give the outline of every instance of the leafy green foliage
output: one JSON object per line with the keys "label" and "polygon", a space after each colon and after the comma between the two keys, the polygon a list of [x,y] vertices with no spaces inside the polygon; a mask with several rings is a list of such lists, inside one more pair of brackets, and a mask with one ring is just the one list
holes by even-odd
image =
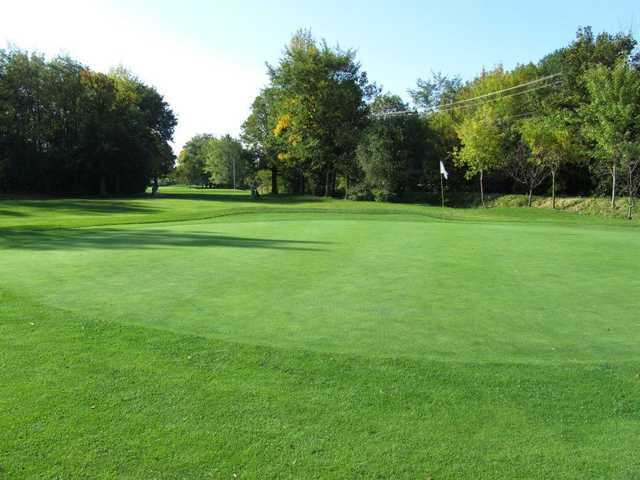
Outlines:
{"label": "leafy green foliage", "polygon": [[480,179],[481,200],[484,205],[484,192],[483,177],[485,172],[501,168],[504,164],[505,159],[502,150],[503,133],[491,108],[483,105],[476,110],[473,114],[463,119],[456,129],[461,142],[461,147],[454,152],[454,160],[457,165],[466,167],[467,171],[466,176],[470,178],[478,174]]}
{"label": "leafy green foliage", "polygon": [[253,172],[251,158],[247,151],[245,151],[239,140],[233,138],[229,135],[225,135],[219,139],[213,138],[209,140],[204,148],[204,152],[206,164],[204,169],[209,175],[209,181],[214,184],[228,186],[237,186],[246,185],[247,177]]}
{"label": "leafy green foliage", "polygon": [[457,98],[459,92],[462,87],[462,80],[458,77],[448,77],[440,72],[432,73],[432,78],[427,80],[421,79],[417,79],[417,87],[408,91],[415,105],[427,109],[435,109],[440,105],[454,102]]}
{"label": "leafy green foliage", "polygon": [[381,116],[394,113],[405,112],[410,108],[398,95],[387,93],[383,94],[377,95],[370,106],[370,112],[375,116]]}
{"label": "leafy green foliage", "polygon": [[175,117],[162,97],[155,89],[144,84],[125,70],[119,69],[109,75],[93,72],[67,57],[60,57],[48,62],[41,56],[13,50],[8,52],[0,51],[0,137],[0,189],[54,193],[130,193],[144,191],[150,179],[168,173],[173,167],[174,156],[169,146],[176,123]]}
{"label": "leafy green foliage", "polygon": [[[382,118],[374,120],[364,133],[356,151],[356,159],[364,174],[363,183],[366,188],[372,192],[374,198],[379,201],[388,201],[398,199],[406,189],[411,187],[416,188],[420,180],[425,154],[425,129],[421,120],[415,115]],[[403,108],[400,104],[396,108]]]}
{"label": "leafy green foliage", "polygon": [[209,185],[209,175],[206,170],[206,165],[207,147],[210,141],[214,139],[213,135],[207,134],[201,134],[193,137],[186,143],[182,151],[178,157],[178,166],[177,168],[178,174],[186,183],[194,185]]}
{"label": "leafy green foliage", "polygon": [[552,208],[555,208],[555,185],[556,175],[560,167],[565,163],[576,162],[583,158],[581,147],[577,138],[577,127],[571,121],[574,117],[564,111],[559,111],[551,115],[533,117],[524,121],[520,129],[522,137],[532,153],[535,162],[548,168],[552,177]]}
{"label": "leafy green foliage", "polygon": [[355,52],[329,48],[324,41],[318,45],[309,32],[299,31],[292,39],[278,65],[269,67],[270,84],[275,96],[276,123],[273,135],[282,138],[278,157],[293,173],[300,180],[296,191],[305,190],[300,188],[309,182],[313,192],[328,195],[333,192],[337,174],[349,175],[354,167],[354,153],[361,131],[365,125],[368,111],[365,100],[375,93],[375,88],[369,84],[366,73],[360,71],[360,66],[355,60]]}
{"label": "leafy green foliage", "polygon": [[276,106],[277,96],[274,88],[264,88],[252,103],[251,113],[242,126],[241,138],[258,169],[271,169],[271,193],[279,194],[278,177],[279,171],[284,170],[284,163],[277,155],[283,150],[282,139],[275,135],[274,131],[277,123],[277,113]]}
{"label": "leafy green foliage", "polygon": [[585,73],[585,81],[591,102],[583,106],[582,112],[587,121],[584,128],[585,136],[596,144],[595,152],[598,159],[608,165],[612,176],[613,206],[615,206],[615,193],[616,171],[618,166],[628,175],[622,176],[626,181],[627,190],[629,194],[629,219],[634,196],[637,192],[639,183],[637,171],[640,163],[640,70],[631,68],[626,59],[621,59],[612,67],[597,65]]}

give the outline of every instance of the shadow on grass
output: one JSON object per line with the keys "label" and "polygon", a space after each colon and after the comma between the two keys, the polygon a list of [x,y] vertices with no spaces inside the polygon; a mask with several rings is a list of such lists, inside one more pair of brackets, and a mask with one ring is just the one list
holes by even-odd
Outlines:
{"label": "shadow on grass", "polygon": [[[152,205],[148,205],[133,204],[129,201],[125,200],[101,199],[69,199],[53,198],[51,199],[23,199],[11,201],[12,206],[17,206],[29,208],[50,210],[53,212],[68,211],[72,211],[77,214],[83,214],[90,215],[98,213],[103,214],[134,213],[152,213],[155,209]],[[0,211],[0,214],[4,213],[17,216],[17,212],[7,211]],[[139,199],[144,197],[135,197]]]}
{"label": "shadow on grass", "polygon": [[157,198],[210,201],[223,202],[251,202],[257,204],[263,203],[270,204],[276,204],[317,203],[321,203],[325,201],[325,197],[305,196],[277,195],[263,195],[257,200],[252,200],[250,196],[244,192],[232,193],[218,193],[214,190],[199,192],[164,192],[160,191]]}
{"label": "shadow on grass", "polygon": [[[122,197],[70,197],[35,195],[26,195],[12,196],[0,195],[0,201],[7,201],[7,205],[26,208],[49,210],[53,212],[71,211],[76,214],[82,215],[103,214],[151,213],[157,210],[155,203],[156,199],[169,199],[214,202],[246,202],[271,205],[286,204],[321,203],[325,201],[325,197],[278,195],[266,195],[257,200],[252,200],[245,191],[231,192],[218,192],[211,190],[180,192],[165,192],[161,190],[157,197],[145,194]],[[15,216],[29,216],[29,214],[10,210],[2,209],[0,215]]]}
{"label": "shadow on grass", "polygon": [[5,216],[24,217],[29,215],[27,213],[14,211],[8,210],[0,210],[0,218],[1,216]]}
{"label": "shadow on grass", "polygon": [[8,248],[37,251],[83,249],[101,249],[108,250],[131,249],[153,249],[179,247],[224,247],[311,251],[321,251],[313,245],[327,244],[331,242],[255,238],[219,235],[214,232],[177,232],[165,229],[130,230],[122,229],[102,229],[98,231],[84,232],[59,230],[55,231],[32,231],[28,233],[24,232],[7,230],[0,230],[2,236]]}

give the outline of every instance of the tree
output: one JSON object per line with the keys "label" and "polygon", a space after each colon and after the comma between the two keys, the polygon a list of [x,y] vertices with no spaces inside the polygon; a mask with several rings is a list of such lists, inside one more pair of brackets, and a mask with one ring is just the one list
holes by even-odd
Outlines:
{"label": "tree", "polygon": [[211,138],[204,147],[205,155],[205,171],[210,175],[209,179],[211,183],[216,184],[233,185],[234,190],[237,185],[244,184],[245,179],[251,171],[251,166],[249,154],[244,150],[240,141],[227,134],[219,139]]}
{"label": "tree", "polygon": [[415,105],[428,110],[435,110],[440,105],[454,102],[462,86],[462,80],[458,77],[448,77],[440,72],[435,72],[430,79],[426,80],[420,79],[417,80],[417,87],[408,91]]}
{"label": "tree", "polygon": [[35,190],[42,190],[42,172],[47,169],[46,148],[46,140],[47,132],[44,128],[47,123],[46,92],[44,81],[45,77],[46,64],[43,56],[12,49],[7,52],[1,52],[0,61],[0,100],[2,116],[0,143],[0,155],[4,158],[0,161],[6,176],[4,182],[7,189],[29,190],[33,183],[37,183]]}
{"label": "tree", "polygon": [[2,189],[51,193],[131,193],[144,191],[150,179],[169,171],[173,166],[173,154],[169,145],[177,120],[160,94],[121,68],[109,75],[92,71],[67,57],[59,57],[47,62],[43,56],[14,50],[0,52],[0,166]]}
{"label": "tree", "polygon": [[378,117],[382,117],[386,115],[405,113],[409,110],[409,106],[397,95],[387,93],[377,95],[370,106],[370,110],[371,114]]}
{"label": "tree", "polygon": [[556,201],[556,179],[559,168],[565,163],[577,161],[580,157],[580,146],[576,138],[576,127],[571,122],[572,116],[565,112],[559,111],[545,116],[537,116],[524,120],[520,129],[522,137],[534,156],[535,162],[548,168],[552,178],[552,209],[555,209]]}
{"label": "tree", "polygon": [[210,184],[209,174],[206,170],[206,151],[207,145],[214,137],[209,134],[200,134],[194,136],[185,144],[180,156],[178,168],[181,176],[183,176],[188,183],[197,185],[206,186]]}
{"label": "tree", "polygon": [[568,46],[557,50],[544,57],[539,63],[539,71],[542,75],[561,73],[562,87],[544,100],[546,108],[563,108],[575,113],[581,106],[589,102],[589,97],[585,81],[584,73],[595,65],[613,66],[619,58],[628,58],[636,46],[637,42],[631,34],[618,33],[614,35],[604,32],[594,36],[591,26],[578,29],[575,41]]}
{"label": "tree", "polygon": [[[115,178],[117,192],[123,180],[127,182],[139,175],[132,170],[131,166],[137,164],[140,175],[140,185],[145,187],[152,177],[157,184],[158,177],[168,174],[174,167],[175,157],[169,143],[173,137],[174,129],[177,123],[175,116],[161,95],[152,87],[146,85],[130,72],[121,66],[110,71],[109,77],[115,84],[117,94],[116,99],[116,108],[119,121],[116,129],[122,152],[116,160],[112,162],[114,168],[110,175]],[[125,118],[129,121],[123,122]]]}
{"label": "tree", "polygon": [[271,173],[271,193],[277,195],[279,191],[278,182],[278,175],[284,166],[277,154],[282,150],[281,141],[274,133],[277,119],[277,113],[275,107],[275,93],[273,88],[264,88],[255,99],[251,108],[251,114],[243,124],[241,138],[248,150],[256,160],[258,169],[269,169]]}
{"label": "tree", "polygon": [[[383,117],[373,120],[363,135],[356,151],[356,159],[364,174],[364,186],[371,191],[375,199],[385,201],[394,200],[401,196],[404,191],[416,186],[419,182],[425,153],[425,130],[423,124],[417,115],[403,115],[397,116]],[[403,108],[400,104],[396,108]]]}
{"label": "tree", "polygon": [[502,146],[503,134],[491,108],[486,105],[481,105],[473,114],[468,116],[457,126],[456,130],[461,142],[461,147],[454,150],[454,161],[457,165],[466,167],[466,177],[471,178],[479,173],[480,190],[482,206],[486,207],[484,196],[484,185],[483,181],[485,173],[504,166],[504,159],[502,155]]}
{"label": "tree", "polygon": [[632,211],[635,201],[635,197],[637,196],[640,189],[640,146],[637,142],[633,150],[629,151],[629,155],[624,157],[623,167],[624,167],[626,174],[626,187],[628,195],[628,205],[627,218],[631,220],[632,218]]}
{"label": "tree", "polygon": [[628,215],[630,219],[634,195],[637,191],[637,184],[635,174],[640,156],[640,71],[631,67],[625,58],[621,58],[612,68],[598,65],[585,72],[585,81],[591,102],[583,107],[582,112],[586,120],[584,131],[586,136],[595,143],[597,157],[608,164],[612,179],[612,191],[611,208],[615,208],[617,168],[621,167],[626,173],[627,190],[629,195]]}
{"label": "tree", "polygon": [[[584,106],[590,103],[590,97],[586,82],[585,72],[598,65],[613,67],[620,58],[629,59],[637,43],[631,34],[627,33],[610,34],[605,32],[595,35],[589,26],[578,29],[575,40],[568,46],[557,50],[544,57],[538,64],[539,74],[544,75],[560,73],[561,85],[540,100],[533,110],[541,116],[560,112],[571,123],[576,124],[584,122]],[[585,145],[584,161],[572,166],[571,172],[577,188],[584,190],[592,190],[592,182],[599,182],[599,173],[602,163],[601,153],[585,128],[573,130],[575,143]],[[615,206],[616,175],[619,165],[610,163],[609,176],[603,180],[611,184],[612,206]],[[579,167],[584,171],[582,183],[576,179],[580,173]],[[605,184],[603,190],[608,190]]]}
{"label": "tree", "polygon": [[365,100],[373,95],[377,89],[369,84],[366,73],[361,72],[353,51],[329,48],[324,40],[318,45],[309,32],[299,31],[293,37],[278,65],[267,67],[275,99],[276,122],[273,135],[280,139],[281,150],[278,154],[279,160],[287,167],[295,171],[299,181],[297,190],[302,191],[305,183],[310,182],[315,192],[327,195],[333,193],[337,174],[348,172],[350,164],[355,161],[354,152],[362,129],[366,126],[368,110]]}
{"label": "tree", "polygon": [[517,182],[525,186],[528,192],[527,203],[529,208],[532,204],[532,198],[533,192],[536,187],[540,186],[547,176],[545,165],[536,161],[535,157],[532,156],[530,150],[520,137],[519,132],[513,133],[516,137],[515,144],[508,158],[505,168],[507,174]]}

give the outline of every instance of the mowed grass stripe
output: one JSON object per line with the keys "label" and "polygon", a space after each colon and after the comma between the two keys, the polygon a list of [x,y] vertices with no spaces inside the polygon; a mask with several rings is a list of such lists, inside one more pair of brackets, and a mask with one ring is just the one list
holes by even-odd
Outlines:
{"label": "mowed grass stripe", "polygon": [[633,362],[543,365],[527,364],[487,364],[380,358],[258,347],[94,320],[4,294],[0,308],[0,358],[3,394],[0,398],[0,464],[8,478],[179,478],[314,478],[601,478],[635,478],[640,467],[637,456],[638,396]]}
{"label": "mowed grass stripe", "polygon": [[260,221],[244,222],[219,220],[201,224],[148,225],[43,234],[0,256],[0,280],[15,292],[52,306],[61,307],[97,318],[257,344],[379,356],[401,356],[462,361],[541,362],[637,359],[639,298],[628,293],[640,287],[638,276],[640,240],[634,230],[536,225],[422,221],[376,221],[381,217],[351,215],[335,221],[330,214],[289,214],[299,219],[285,222],[262,215]]}
{"label": "mowed grass stripe", "polygon": [[[159,197],[145,196],[126,198],[75,198],[16,196],[0,195],[0,233],[4,236],[49,229],[62,229],[109,225],[168,223],[179,221],[195,221],[236,215],[305,213],[362,214],[413,215],[441,219],[443,212],[439,206],[348,201],[339,199],[304,196],[265,196],[259,202],[251,201],[248,192],[228,190],[205,190],[179,186],[161,187]],[[505,207],[489,209],[470,208],[446,208],[443,216],[450,221],[480,221],[528,222],[569,225],[601,225],[629,228],[640,228],[640,216],[629,222],[625,219],[576,214],[565,211],[536,208]]]}

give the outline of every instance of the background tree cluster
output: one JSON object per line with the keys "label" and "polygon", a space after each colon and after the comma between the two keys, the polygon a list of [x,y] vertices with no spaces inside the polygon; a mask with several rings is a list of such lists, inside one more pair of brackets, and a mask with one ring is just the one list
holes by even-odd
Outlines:
{"label": "background tree cluster", "polygon": [[590,28],[579,29],[574,43],[554,51],[536,63],[520,65],[508,72],[501,67],[483,72],[469,82],[439,74],[417,81],[416,88],[409,90],[415,111],[397,95],[386,93],[369,81],[352,53],[316,42],[307,31],[298,32],[287,46],[278,65],[268,67],[270,80],[253,103],[251,114],[243,126],[242,141],[256,161],[256,168],[270,171],[272,192],[278,193],[280,181],[289,193],[339,194],[353,198],[397,199],[438,192],[439,184],[438,161],[444,161],[451,174],[447,188],[458,192],[476,189],[471,182],[478,182],[483,205],[485,192],[527,193],[530,204],[533,193],[550,193],[554,208],[556,192],[574,195],[611,194],[613,207],[619,187],[632,197],[639,187],[639,124],[638,55],[633,53],[637,43],[630,34],[602,34],[595,36]]}
{"label": "background tree cluster", "polygon": [[[500,66],[466,82],[440,74],[419,81],[409,92],[413,105],[371,83],[352,52],[316,41],[308,31],[299,31],[292,37],[277,65],[267,65],[269,80],[254,101],[239,138],[198,135],[188,141],[178,158],[178,167],[170,176],[173,181],[210,186],[242,186],[255,182],[273,193],[336,195],[359,199],[402,200],[439,192],[439,161],[443,161],[451,174],[446,187],[452,191],[479,191],[483,205],[485,192],[516,193],[550,193],[554,207],[556,192],[574,195],[610,194],[613,208],[618,194],[628,194],[630,203],[640,187],[640,69],[632,35],[603,33],[595,37],[590,28],[579,29],[575,41],[535,62],[506,71]],[[47,62],[43,57],[12,49],[0,54],[0,190],[57,193],[126,193],[143,191],[150,178],[169,175],[173,168],[174,158],[169,145],[177,120],[160,94],[121,68],[107,74],[97,73],[64,56]]]}
{"label": "background tree cluster", "polygon": [[366,73],[361,71],[353,51],[330,47],[324,42],[316,42],[309,32],[299,31],[292,39],[279,63],[275,66],[267,65],[270,81],[253,103],[251,115],[244,124],[242,138],[257,160],[259,168],[271,169],[272,175],[272,191],[278,192],[278,177],[282,178],[288,191],[294,193],[310,193],[327,196],[335,193],[341,182],[345,188],[358,177],[355,152],[362,133],[367,126],[369,110],[367,102],[377,93],[377,88],[369,83]]}
{"label": "background tree cluster", "polygon": [[176,118],[161,95],[122,68],[113,70],[109,75],[95,72],[67,57],[59,57],[47,62],[41,55],[11,49],[7,51],[0,50],[0,191],[54,193],[134,193],[144,191],[152,178],[167,174],[173,168],[174,158],[170,145],[176,123]]}
{"label": "background tree cluster", "polygon": [[[551,193],[553,208],[557,191],[575,195],[589,195],[611,192],[613,208],[619,184],[629,196],[629,206],[638,188],[640,131],[640,75],[638,54],[634,55],[636,42],[631,35],[603,33],[595,37],[590,28],[578,29],[576,41],[546,56],[536,64],[521,65],[506,73],[501,67],[484,72],[470,82],[448,81],[437,75],[432,82],[419,81],[417,89],[412,92],[416,104],[430,110],[429,122],[439,132],[455,132],[456,136],[444,135],[450,140],[452,168],[464,169],[466,180],[478,176],[483,205],[486,186],[491,191],[505,193],[517,192],[524,189],[529,196],[529,204],[534,190]],[[623,180],[616,173],[624,169],[626,176]],[[485,186],[487,172],[492,175]],[[454,184],[459,189],[465,189],[464,185]],[[497,91],[505,92],[499,95],[491,95]]]}
{"label": "background tree cluster", "polygon": [[253,182],[254,163],[250,152],[244,148],[240,140],[234,138],[229,135],[225,135],[219,138],[209,134],[201,134],[193,137],[185,145],[178,157],[178,165],[172,176],[176,182],[209,187],[223,187],[227,188],[244,187]]}

